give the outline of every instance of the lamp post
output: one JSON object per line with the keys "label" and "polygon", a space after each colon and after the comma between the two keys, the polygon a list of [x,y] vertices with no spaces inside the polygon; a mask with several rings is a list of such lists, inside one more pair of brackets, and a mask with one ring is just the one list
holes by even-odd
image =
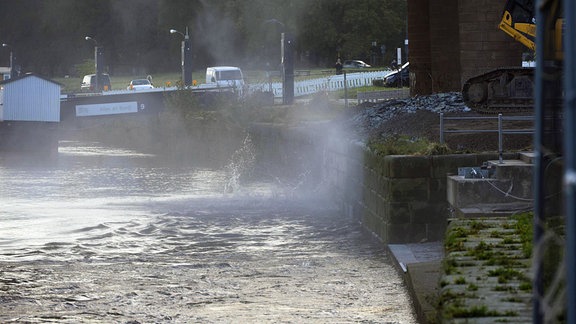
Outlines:
{"label": "lamp post", "polygon": [[101,46],[99,46],[97,41],[93,37],[87,36],[85,38],[86,41],[93,41],[94,43],[94,47],[95,69],[96,74],[95,79],[95,87],[96,91],[102,91],[101,87],[100,82],[103,71],[102,69],[104,64],[103,55],[103,50]]}
{"label": "lamp post", "polygon": [[9,44],[3,43],[2,46],[10,48],[10,78],[12,79],[16,77],[16,70],[14,67],[14,61],[12,45],[11,47]]}
{"label": "lamp post", "polygon": [[181,54],[182,79],[185,87],[192,86],[192,56],[191,51],[190,40],[188,32],[188,27],[186,27],[186,32],[185,34],[174,29],[170,29],[170,33],[173,34],[177,33],[183,36],[184,40],[182,41]]}
{"label": "lamp post", "polygon": [[265,24],[274,23],[280,25],[282,29],[281,38],[281,55],[282,77],[283,100],[283,104],[287,105],[291,105],[294,100],[294,41],[291,34],[287,32],[284,24],[276,19],[269,19],[264,22]]}

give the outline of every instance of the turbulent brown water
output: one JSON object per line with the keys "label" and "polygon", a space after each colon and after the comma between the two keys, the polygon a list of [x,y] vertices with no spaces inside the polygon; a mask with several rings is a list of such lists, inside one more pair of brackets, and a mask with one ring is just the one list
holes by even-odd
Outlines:
{"label": "turbulent brown water", "polygon": [[275,178],[239,182],[231,169],[214,169],[178,164],[166,164],[156,156],[84,142],[62,142],[56,160],[40,161],[24,157],[1,156],[0,164],[0,322],[109,323],[255,323],[268,322],[317,323],[412,323],[416,322],[406,289],[381,245],[363,232],[356,220],[340,215],[334,203],[320,195],[318,190],[303,192],[293,183]]}

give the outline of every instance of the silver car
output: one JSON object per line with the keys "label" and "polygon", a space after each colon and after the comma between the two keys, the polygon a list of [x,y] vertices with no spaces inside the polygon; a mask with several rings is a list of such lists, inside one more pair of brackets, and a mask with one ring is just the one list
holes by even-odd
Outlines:
{"label": "silver car", "polygon": [[148,79],[135,79],[130,82],[127,88],[127,90],[138,90],[151,89],[155,88],[153,86]]}

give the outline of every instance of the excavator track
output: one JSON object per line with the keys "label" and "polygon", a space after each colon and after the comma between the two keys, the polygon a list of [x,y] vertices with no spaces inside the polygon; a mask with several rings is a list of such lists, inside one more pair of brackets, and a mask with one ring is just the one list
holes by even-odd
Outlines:
{"label": "excavator track", "polygon": [[484,74],[473,77],[466,81],[463,87],[462,94],[465,104],[472,110],[477,112],[495,114],[500,113],[533,111],[534,103],[533,97],[534,81],[534,68],[530,67],[505,67],[492,70]]}

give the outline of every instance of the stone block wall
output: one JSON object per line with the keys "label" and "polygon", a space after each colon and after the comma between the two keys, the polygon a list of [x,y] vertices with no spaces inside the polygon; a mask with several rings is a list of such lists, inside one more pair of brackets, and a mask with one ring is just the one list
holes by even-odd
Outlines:
{"label": "stone block wall", "polygon": [[447,200],[447,176],[457,173],[459,167],[470,166],[479,166],[483,162],[498,157],[495,153],[434,156],[389,156],[381,157],[367,151],[364,153],[362,193],[359,201],[348,203],[355,206],[356,215],[366,228],[371,231],[386,244],[393,244],[412,243],[424,241],[437,241],[443,239],[445,232],[447,221],[451,214]]}

